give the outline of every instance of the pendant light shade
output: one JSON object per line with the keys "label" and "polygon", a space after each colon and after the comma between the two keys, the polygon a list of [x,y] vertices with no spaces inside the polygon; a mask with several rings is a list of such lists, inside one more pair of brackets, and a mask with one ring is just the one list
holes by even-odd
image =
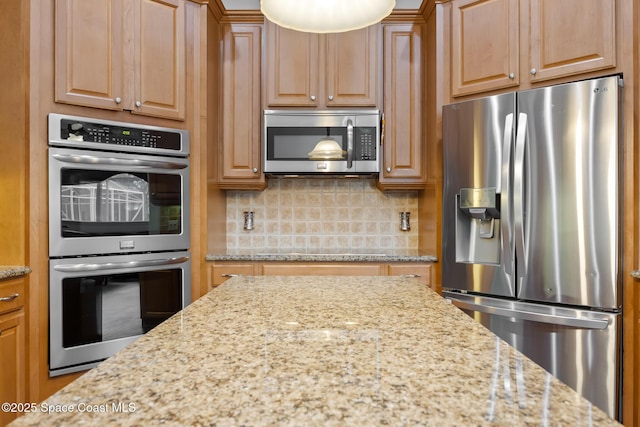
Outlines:
{"label": "pendant light shade", "polygon": [[380,21],[391,13],[395,5],[395,0],[260,0],[261,10],[266,18],[282,27],[304,32],[321,33],[334,33],[348,31],[366,27]]}

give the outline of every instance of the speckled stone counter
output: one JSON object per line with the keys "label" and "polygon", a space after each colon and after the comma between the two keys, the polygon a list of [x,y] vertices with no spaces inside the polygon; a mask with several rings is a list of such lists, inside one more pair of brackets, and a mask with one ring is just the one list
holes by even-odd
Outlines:
{"label": "speckled stone counter", "polygon": [[390,251],[380,250],[364,251],[360,249],[356,250],[316,249],[318,250],[266,250],[251,252],[247,252],[216,254],[206,254],[206,261],[264,261],[287,262],[295,261],[306,262],[437,262],[437,257],[430,254],[424,254],[411,250],[402,251],[396,250]]}
{"label": "speckled stone counter", "polygon": [[473,426],[489,425],[614,426],[616,422],[446,301],[410,277],[318,277],[246,276],[230,279],[128,347],[37,406],[37,411],[18,418],[13,425],[75,425],[362,426],[386,425]]}
{"label": "speckled stone counter", "polygon": [[0,266],[0,280],[5,279],[22,276],[31,273],[31,268],[24,266]]}

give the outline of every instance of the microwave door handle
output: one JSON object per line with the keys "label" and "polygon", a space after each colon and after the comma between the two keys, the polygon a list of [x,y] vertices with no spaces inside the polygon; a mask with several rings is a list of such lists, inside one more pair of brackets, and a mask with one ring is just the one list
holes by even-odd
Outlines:
{"label": "microwave door handle", "polygon": [[127,159],[112,157],[100,157],[89,155],[52,154],[52,157],[61,162],[68,163],[99,165],[105,165],[124,166],[139,169],[147,169],[151,168],[162,169],[183,169],[187,167],[187,164],[183,163],[176,163],[172,162],[134,159]]}
{"label": "microwave door handle", "polygon": [[354,139],[353,123],[351,119],[348,119],[347,124],[347,169],[351,169],[353,164]]}
{"label": "microwave door handle", "polygon": [[189,257],[183,256],[184,257],[179,257],[156,259],[140,261],[119,262],[97,263],[87,263],[58,265],[53,267],[57,271],[69,273],[74,272],[101,271],[106,270],[124,269],[161,266],[178,264],[183,263],[189,260]]}

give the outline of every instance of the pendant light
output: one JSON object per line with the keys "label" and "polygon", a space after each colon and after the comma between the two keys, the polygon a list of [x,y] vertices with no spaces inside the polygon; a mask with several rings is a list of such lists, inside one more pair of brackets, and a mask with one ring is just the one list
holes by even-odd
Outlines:
{"label": "pendant light", "polygon": [[265,17],[279,26],[299,31],[315,33],[336,33],[363,28],[378,22],[390,14],[395,6],[395,0],[260,0],[261,10]]}

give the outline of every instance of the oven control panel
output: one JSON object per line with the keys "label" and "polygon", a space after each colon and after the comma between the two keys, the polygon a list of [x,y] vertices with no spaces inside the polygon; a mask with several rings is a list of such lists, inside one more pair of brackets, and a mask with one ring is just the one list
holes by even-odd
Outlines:
{"label": "oven control panel", "polygon": [[61,137],[64,139],[95,142],[105,144],[125,145],[178,150],[181,148],[180,134],[172,132],[140,129],[135,127],[84,122],[73,120],[63,119],[61,122]]}
{"label": "oven control panel", "polygon": [[49,117],[49,145],[68,146],[116,151],[154,152],[179,156],[185,156],[189,154],[189,139],[188,132],[184,130],[134,124],[71,116],[67,116],[51,113]]}

